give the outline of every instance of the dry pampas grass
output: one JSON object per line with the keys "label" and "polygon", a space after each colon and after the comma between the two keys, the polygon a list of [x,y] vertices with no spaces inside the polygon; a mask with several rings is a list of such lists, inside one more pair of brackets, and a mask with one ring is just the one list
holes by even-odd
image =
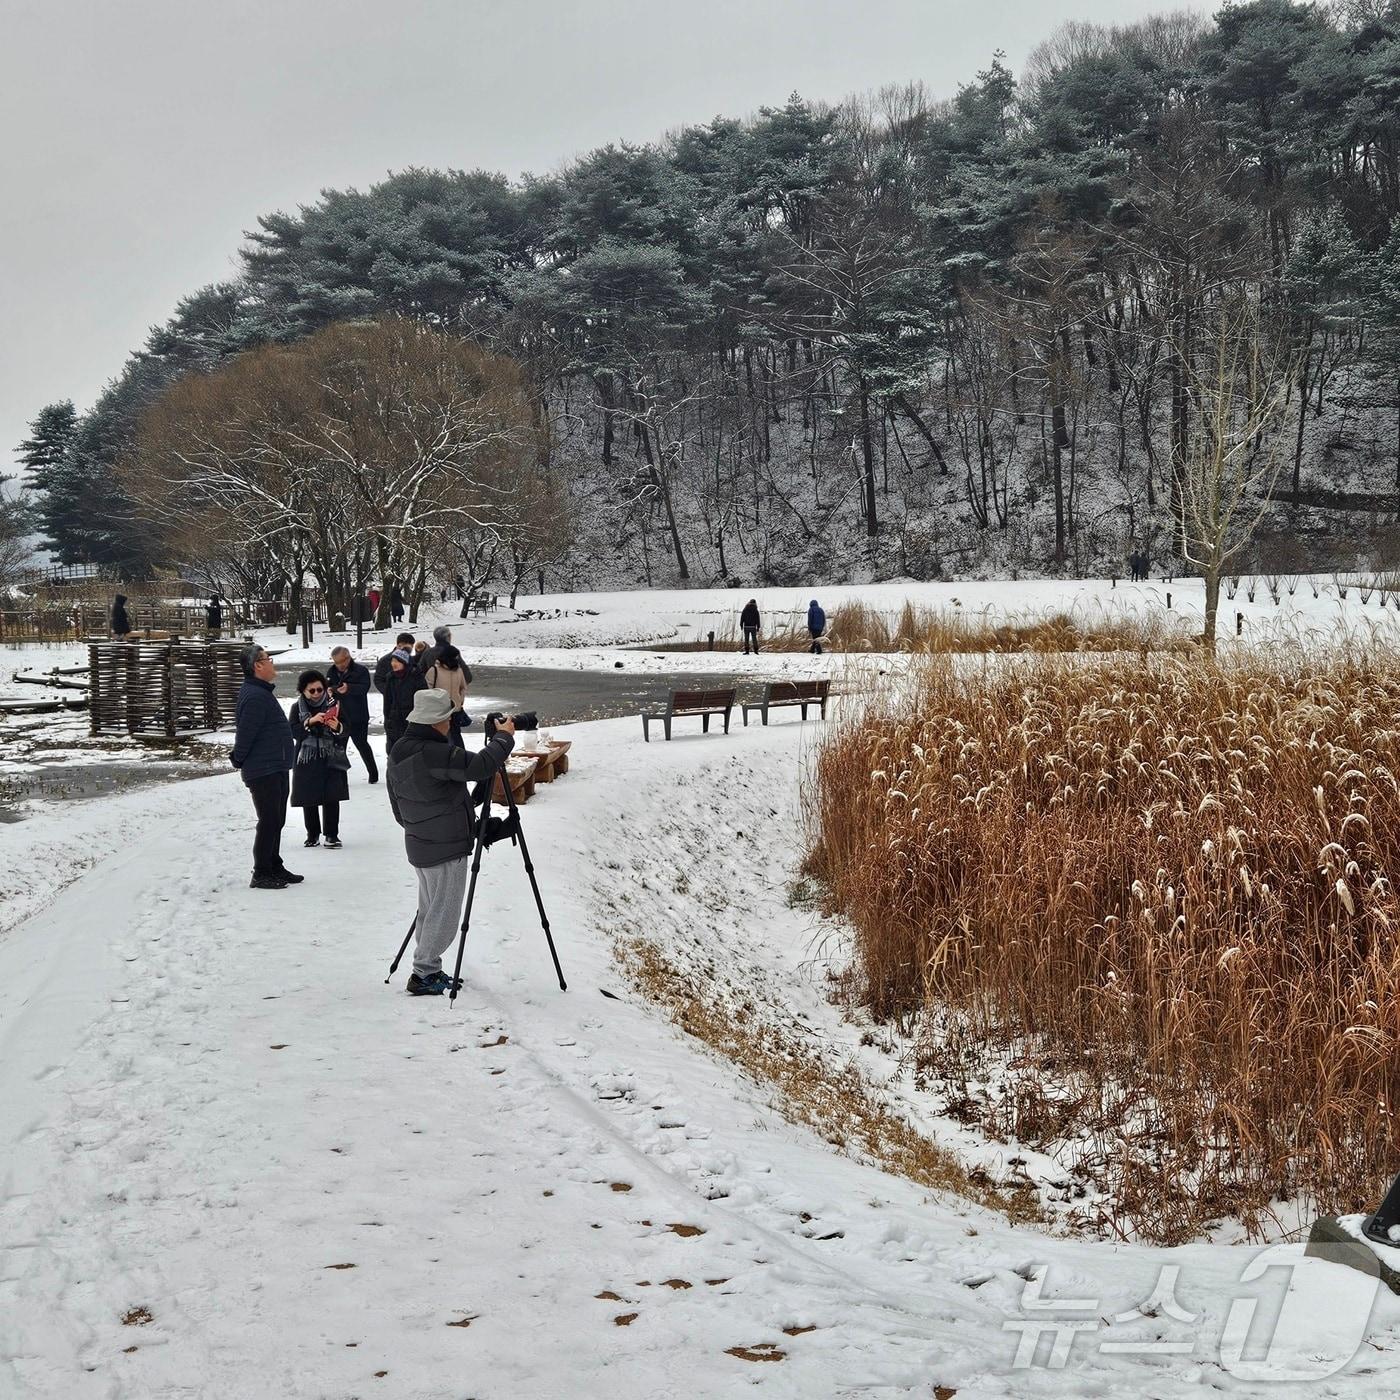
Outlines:
{"label": "dry pampas grass", "polygon": [[[837,723],[818,755],[808,796],[812,871],[854,928],[859,952],[853,993],[881,1018],[930,1011],[987,1059],[1033,1066],[992,1116],[1024,1140],[1098,1141],[1100,1181],[1117,1199],[1114,1227],[1168,1241],[1187,1237],[1227,1214],[1262,1234],[1285,1201],[1349,1210],[1371,1203],[1400,1163],[1400,1138],[1390,1106],[1400,1092],[1400,944],[1395,883],[1400,867],[1400,664],[1393,654],[1360,649],[1311,660],[1299,652],[1247,655],[1220,666],[1174,655],[1000,659],[972,669],[933,657],[907,685]],[[924,1061],[938,1064],[940,1045],[926,1043]]]}

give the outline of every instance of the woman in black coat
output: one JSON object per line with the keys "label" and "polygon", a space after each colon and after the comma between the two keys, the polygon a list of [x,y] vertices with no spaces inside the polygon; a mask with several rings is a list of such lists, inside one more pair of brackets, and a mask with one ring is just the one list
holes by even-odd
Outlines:
{"label": "woman in black coat", "polygon": [[118,639],[123,639],[133,631],[126,607],[127,595],[116,594],[111,613],[111,630],[114,637]]}
{"label": "woman in black coat", "polygon": [[391,753],[394,746],[406,732],[415,694],[426,687],[426,683],[411,654],[400,647],[390,654],[388,670],[382,678],[376,673],[375,684],[383,696],[384,725],[386,736],[386,756]]}
{"label": "woman in black coat", "polygon": [[339,805],[349,799],[348,774],[350,763],[347,751],[348,727],[339,719],[338,706],[328,692],[325,676],[319,670],[306,670],[298,678],[297,687],[300,698],[292,706],[288,715],[297,750],[291,784],[291,805],[302,807],[307,834],[305,845],[310,848],[319,845],[324,828],[326,847],[339,850]]}

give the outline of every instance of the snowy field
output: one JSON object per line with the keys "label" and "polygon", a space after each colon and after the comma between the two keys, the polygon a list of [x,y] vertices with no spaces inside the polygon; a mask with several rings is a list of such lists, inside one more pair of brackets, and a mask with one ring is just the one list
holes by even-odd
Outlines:
{"label": "snowy field", "polygon": [[[39,809],[0,833],[0,1397],[88,1400],[276,1400],[386,1396],[427,1400],[772,1396],[833,1397],[1170,1396],[1203,1394],[1391,1395],[1400,1376],[1400,1303],[1366,1279],[1281,1243],[1268,1251],[1204,1243],[1168,1250],[1009,1225],[1001,1216],[882,1171],[839,1135],[797,1123],[782,1090],[691,1037],[628,970],[640,948],[676,972],[708,1012],[831,1073],[854,1072],[869,1094],[995,1181],[1048,1181],[1055,1167],[923,1114],[897,1063],[829,1002],[829,974],[844,965],[843,936],[799,898],[800,775],[817,727],[787,712],[772,725],[703,736],[681,723],[675,742],[643,745],[637,719],[572,726],[572,768],[522,811],[570,990],[559,992],[519,857],[508,845],[488,852],[456,1008],[382,980],[413,913],[414,883],[383,793],[354,772],[340,851],[303,851],[295,812],[283,845],[305,884],[275,894],[246,888],[252,805],[233,774]],[[707,658],[627,649],[724,625],[747,596],[717,591],[521,599],[521,607],[567,616],[453,625],[469,661],[697,669]],[[865,601],[999,610],[999,616],[1114,606],[1165,607],[1166,586],[1033,583],[848,590]],[[1327,596],[1256,603],[1247,620],[1327,636],[1381,612]],[[808,674],[842,659],[721,655],[725,669]],[[1199,584],[1172,585],[1174,611],[1199,606]],[[769,615],[807,598],[775,589],[759,598]],[[38,658],[0,656],[2,677]],[[68,662],[53,648],[37,668]]]}

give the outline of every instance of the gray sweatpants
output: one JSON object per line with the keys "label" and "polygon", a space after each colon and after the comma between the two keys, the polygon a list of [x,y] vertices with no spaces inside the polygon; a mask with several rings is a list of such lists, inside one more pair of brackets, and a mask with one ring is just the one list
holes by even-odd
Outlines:
{"label": "gray sweatpants", "polygon": [[422,979],[442,970],[441,956],[451,945],[459,930],[469,870],[469,857],[462,856],[437,865],[417,868],[418,896],[416,938],[413,971]]}

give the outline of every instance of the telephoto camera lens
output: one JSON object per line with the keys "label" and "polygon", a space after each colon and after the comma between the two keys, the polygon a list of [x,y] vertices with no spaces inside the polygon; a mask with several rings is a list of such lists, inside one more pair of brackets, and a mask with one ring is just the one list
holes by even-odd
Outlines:
{"label": "telephoto camera lens", "polygon": [[[524,712],[511,717],[517,731],[531,731],[538,729],[538,718],[536,712]],[[485,717],[483,728],[487,740],[495,734],[499,722],[508,717],[502,712],[492,712]]]}

